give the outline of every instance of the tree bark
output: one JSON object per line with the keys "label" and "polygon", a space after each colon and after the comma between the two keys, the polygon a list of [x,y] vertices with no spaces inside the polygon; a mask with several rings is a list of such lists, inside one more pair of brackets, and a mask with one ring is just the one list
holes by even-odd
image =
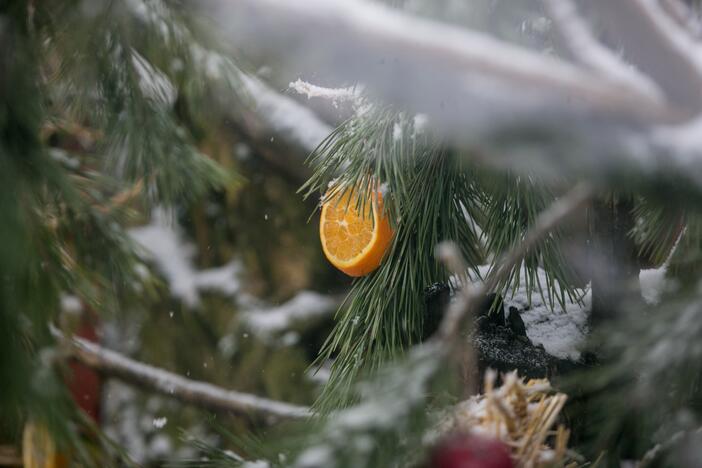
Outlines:
{"label": "tree bark", "polygon": [[634,201],[630,195],[612,195],[594,201],[590,211],[592,252],[590,269],[592,293],[592,304],[590,323],[592,330],[614,318],[617,309],[625,302],[636,298],[636,294],[640,293],[638,284],[639,268],[638,251],[629,233],[634,227],[633,207]]}

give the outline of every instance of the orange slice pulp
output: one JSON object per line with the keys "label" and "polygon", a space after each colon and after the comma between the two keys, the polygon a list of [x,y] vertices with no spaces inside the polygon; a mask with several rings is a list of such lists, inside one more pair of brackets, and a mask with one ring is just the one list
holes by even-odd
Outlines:
{"label": "orange slice pulp", "polygon": [[328,260],[337,268],[347,274],[354,277],[363,276],[378,268],[391,243],[393,232],[387,217],[383,216],[382,203],[382,197],[380,193],[365,202],[362,214],[357,207],[357,198],[351,189],[326,199],[322,207],[320,225],[320,237],[324,253]]}

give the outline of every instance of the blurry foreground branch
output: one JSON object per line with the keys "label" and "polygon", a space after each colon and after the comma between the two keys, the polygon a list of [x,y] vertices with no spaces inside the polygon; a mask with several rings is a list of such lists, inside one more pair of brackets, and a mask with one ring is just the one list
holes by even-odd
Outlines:
{"label": "blurry foreground branch", "polygon": [[[697,42],[657,2],[641,0],[598,0],[581,5],[600,19],[607,34],[623,46],[623,53],[607,49],[594,35],[575,9],[552,2],[555,23],[572,39],[567,46],[574,60],[569,61],[502,41],[489,35],[430,20],[364,0],[312,0],[301,2],[274,0],[208,0],[224,33],[243,50],[269,57],[294,70],[319,70],[339,83],[362,83],[370,97],[428,116],[431,127],[459,146],[479,146],[487,151],[469,151],[464,154],[498,166],[556,176],[591,177],[614,186],[623,181],[702,194],[702,109],[702,69]],[[522,151],[525,143],[539,146],[540,151]]]}
{"label": "blurry foreground branch", "polygon": [[304,418],[311,415],[308,408],[267,399],[253,395],[224,389],[208,383],[192,380],[171,372],[127,358],[121,354],[104,348],[92,342],[76,337],[69,339],[56,330],[52,330],[57,338],[67,344],[72,355],[81,362],[105,374],[196,406],[215,411],[226,412],[248,415],[260,415],[272,420]]}
{"label": "blurry foreground branch", "polygon": [[255,77],[242,74],[240,78],[244,91],[250,99],[249,109],[239,109],[232,116],[251,144],[255,146],[259,154],[269,163],[300,181],[306,180],[309,175],[307,166],[304,165],[304,160],[334,129],[317,116],[314,111],[291,98],[275,90]]}

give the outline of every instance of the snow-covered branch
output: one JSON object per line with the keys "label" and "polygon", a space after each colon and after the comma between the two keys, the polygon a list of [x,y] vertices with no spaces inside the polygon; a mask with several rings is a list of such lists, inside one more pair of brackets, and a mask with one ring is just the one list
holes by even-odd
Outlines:
{"label": "snow-covered branch", "polygon": [[332,315],[341,302],[341,298],[325,295],[312,291],[301,291],[285,303],[272,307],[261,307],[243,312],[241,318],[248,328],[259,337],[266,339],[282,332],[287,331],[296,324]]}
{"label": "snow-covered branch", "polygon": [[324,122],[311,110],[289,97],[277,92],[255,77],[249,76],[242,76],[242,82],[247,93],[252,99],[254,110],[261,120],[265,122],[270,130],[303,149],[309,155],[333,130],[328,124]]}
{"label": "snow-covered branch", "polygon": [[606,47],[597,40],[586,22],[579,14],[575,2],[571,0],[543,0],[558,32],[563,44],[574,60],[600,74],[619,80],[624,84],[635,88],[643,94],[649,94],[652,100],[662,100],[661,92],[649,78],[636,71],[633,67],[623,62],[622,58],[614,54],[612,50]]}
{"label": "snow-covered branch", "polygon": [[486,35],[423,19],[365,0],[311,0],[303,2],[289,2],[278,0],[210,0],[218,7],[216,19],[228,35],[243,48],[260,52],[280,53],[281,59],[295,64],[297,69],[320,69],[337,76],[341,82],[362,82],[387,100],[411,105],[421,112],[438,113],[439,106],[453,120],[461,117],[474,127],[478,115],[506,118],[505,113],[532,117],[536,108],[567,113],[593,112],[638,119],[661,119],[666,110],[648,94],[642,94],[636,89],[621,86],[620,82],[552,57],[512,45]]}
{"label": "snow-covered branch", "polygon": [[[484,163],[517,171],[540,172],[544,177],[570,175],[590,178],[617,186],[620,181],[655,184],[658,190],[682,188],[702,195],[702,136],[696,116],[702,114],[702,69],[698,64],[700,50],[691,37],[670,18],[656,2],[643,0],[598,0],[581,4],[581,8],[590,8],[603,23],[610,39],[622,47],[622,57],[639,71],[626,71],[626,64],[614,65],[618,53],[611,53],[604,66],[620,67],[614,75],[501,41],[489,35],[422,18],[366,0],[309,0],[301,3],[279,0],[208,0],[225,35],[245,51],[274,60],[290,70],[317,70],[329,81],[345,84],[361,83],[368,98],[400,105],[404,110],[427,115],[433,127],[451,143],[472,149],[463,154]],[[645,74],[662,94],[643,91],[646,86],[623,85],[622,76],[631,81],[631,74]],[[594,39],[588,36],[585,49],[592,55]],[[594,62],[602,63],[602,48]]]}
{"label": "snow-covered branch", "polygon": [[253,395],[225,389],[208,383],[189,379],[163,369],[136,361],[116,352],[104,348],[92,342],[76,337],[67,340],[58,330],[51,330],[57,338],[69,345],[72,355],[85,364],[105,374],[179,400],[184,402],[216,411],[263,416],[272,420],[305,418],[312,414],[308,408],[268,399]]}
{"label": "snow-covered branch", "polygon": [[665,93],[669,101],[689,117],[699,114],[702,107],[702,66],[697,45],[690,35],[678,26],[656,1],[644,0],[624,0],[620,1],[598,0],[590,2],[584,2],[584,6],[592,9],[597,13],[610,36],[622,46],[628,59],[643,72],[649,75]]}

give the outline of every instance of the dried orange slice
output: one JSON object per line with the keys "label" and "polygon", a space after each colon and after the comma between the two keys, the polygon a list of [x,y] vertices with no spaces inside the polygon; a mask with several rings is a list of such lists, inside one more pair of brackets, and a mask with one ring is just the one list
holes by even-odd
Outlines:
{"label": "dried orange slice", "polygon": [[351,189],[342,193],[326,198],[321,211],[320,229],[320,237],[324,253],[328,260],[337,268],[347,274],[354,277],[363,276],[375,270],[381,263],[384,255],[388,249],[392,240],[393,232],[389,222],[382,212],[382,195],[379,193],[365,204],[363,215],[357,208],[356,197]]}
{"label": "dried orange slice", "polygon": [[29,422],[24,426],[22,445],[22,450],[23,464],[25,468],[68,468],[68,459],[62,454],[57,452],[55,444],[51,436],[45,426],[31,422]]}

